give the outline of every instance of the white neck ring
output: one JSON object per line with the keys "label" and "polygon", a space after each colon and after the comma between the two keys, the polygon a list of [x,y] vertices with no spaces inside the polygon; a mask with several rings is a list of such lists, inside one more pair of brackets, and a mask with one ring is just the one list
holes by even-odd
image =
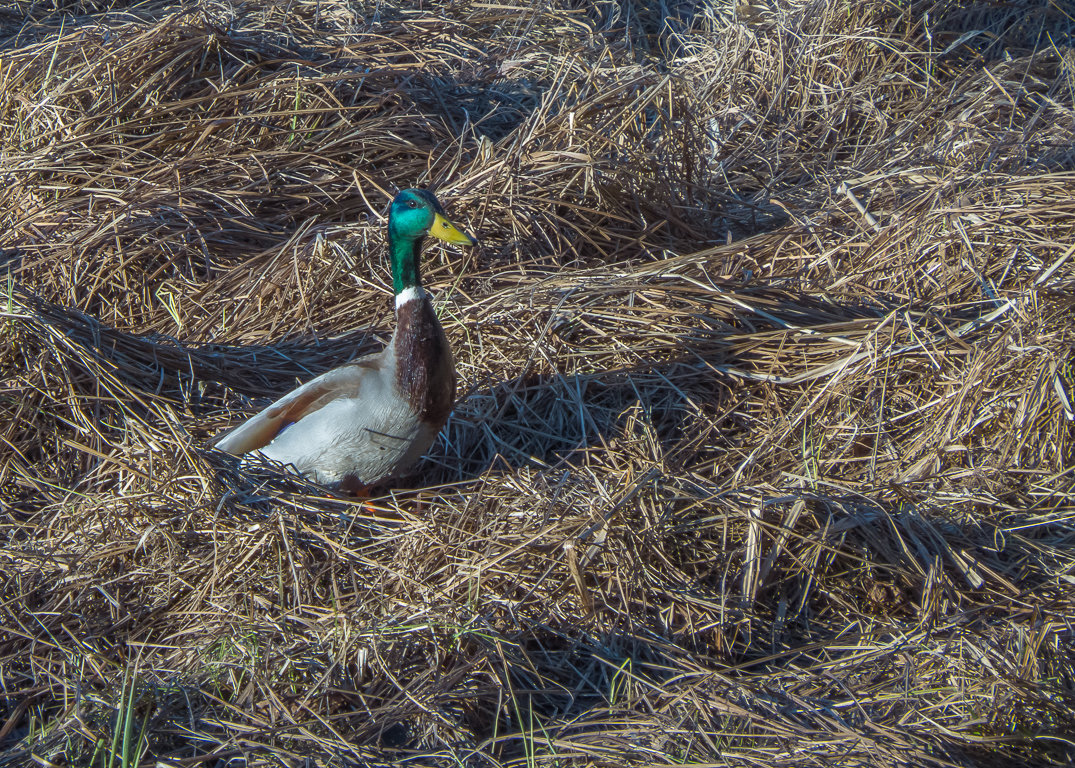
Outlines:
{"label": "white neck ring", "polygon": [[396,295],[395,300],[395,306],[397,310],[404,305],[412,301],[421,300],[425,298],[426,294],[422,287],[418,286],[412,286],[405,288]]}

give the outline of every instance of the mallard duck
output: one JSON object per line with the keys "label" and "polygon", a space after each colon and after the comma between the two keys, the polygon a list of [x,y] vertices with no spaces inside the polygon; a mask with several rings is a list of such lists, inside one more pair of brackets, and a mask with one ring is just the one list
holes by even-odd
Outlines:
{"label": "mallard duck", "polygon": [[237,456],[254,452],[328,487],[356,494],[406,471],[427,450],[446,421],[455,399],[456,377],[451,349],[420,279],[420,256],[426,234],[454,244],[476,245],[477,241],[450,222],[436,197],[424,189],[407,189],[395,196],[389,211],[387,233],[395,296],[396,330],[385,349],[324,373],[285,396],[216,441],[215,447]]}

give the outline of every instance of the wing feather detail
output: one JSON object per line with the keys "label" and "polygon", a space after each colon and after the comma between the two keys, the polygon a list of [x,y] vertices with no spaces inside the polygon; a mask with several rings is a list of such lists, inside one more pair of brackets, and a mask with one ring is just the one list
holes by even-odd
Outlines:
{"label": "wing feather detail", "polygon": [[275,439],[285,427],[298,421],[338,398],[355,397],[361,388],[363,380],[377,364],[380,354],[377,354],[329,371],[315,378],[284,396],[239,426],[227,432],[213,443],[215,448],[236,455],[240,455],[263,448]]}

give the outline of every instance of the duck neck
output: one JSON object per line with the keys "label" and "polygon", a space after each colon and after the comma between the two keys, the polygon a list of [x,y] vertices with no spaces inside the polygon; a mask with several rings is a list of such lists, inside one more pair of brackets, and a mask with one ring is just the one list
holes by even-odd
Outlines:
{"label": "duck neck", "polygon": [[389,247],[392,266],[393,284],[394,291],[397,297],[397,305],[401,296],[410,289],[415,289],[417,293],[421,294],[421,280],[419,268],[420,259],[424,238],[420,237],[416,238],[390,237]]}

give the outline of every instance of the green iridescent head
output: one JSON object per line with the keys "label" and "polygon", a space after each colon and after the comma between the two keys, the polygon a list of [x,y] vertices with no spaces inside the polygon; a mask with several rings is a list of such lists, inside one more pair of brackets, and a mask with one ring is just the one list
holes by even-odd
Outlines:
{"label": "green iridescent head", "polygon": [[388,239],[392,265],[394,289],[397,295],[406,288],[420,285],[419,259],[423,238],[428,234],[452,244],[477,245],[477,240],[463,232],[448,220],[441,204],[430,191],[419,189],[405,189],[397,194],[390,205],[388,224]]}

